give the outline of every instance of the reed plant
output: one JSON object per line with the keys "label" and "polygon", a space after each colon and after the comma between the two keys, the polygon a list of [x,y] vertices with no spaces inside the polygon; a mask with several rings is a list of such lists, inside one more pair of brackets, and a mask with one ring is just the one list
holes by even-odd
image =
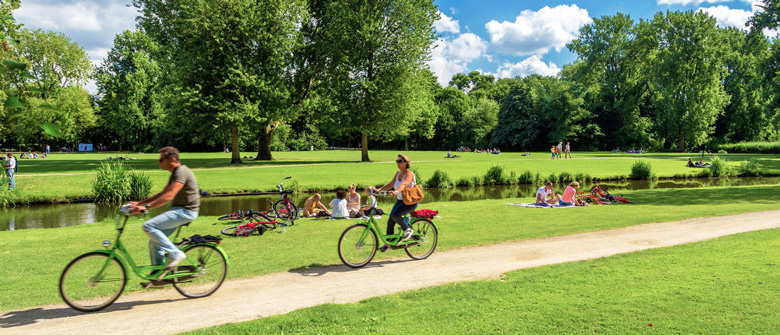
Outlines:
{"label": "reed plant", "polygon": [[643,160],[636,160],[632,166],[630,175],[629,176],[630,179],[639,180],[650,180],[655,179],[655,175],[652,169],[650,162]]}
{"label": "reed plant", "polygon": [[151,193],[152,183],[150,176],[146,173],[138,172],[125,166],[121,161],[109,161],[101,163],[100,167],[96,171],[96,175],[92,182],[93,196],[95,202],[119,202],[127,200],[141,200],[147,197]]}
{"label": "reed plant", "polygon": [[533,173],[529,170],[525,170],[518,178],[518,183],[521,184],[533,184],[535,180]]}
{"label": "reed plant", "polygon": [[503,185],[508,184],[508,177],[505,175],[503,167],[499,165],[493,165],[488,169],[483,178],[483,183],[486,185]]}
{"label": "reed plant", "polygon": [[440,170],[435,170],[431,178],[426,183],[428,187],[436,187],[442,189],[447,189],[453,187],[455,184],[447,173],[447,172]]}
{"label": "reed plant", "polygon": [[756,177],[761,176],[761,166],[755,158],[751,158],[751,159],[743,161],[740,165],[739,170],[739,175],[745,177]]}

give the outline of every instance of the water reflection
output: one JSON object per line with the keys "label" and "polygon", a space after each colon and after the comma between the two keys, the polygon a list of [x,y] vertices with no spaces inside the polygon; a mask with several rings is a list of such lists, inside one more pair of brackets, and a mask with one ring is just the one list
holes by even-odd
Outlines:
{"label": "water reflection", "polygon": [[[14,208],[0,209],[0,230],[11,230],[41,228],[52,228],[100,222],[114,217],[119,205],[112,205],[88,203],[62,204],[23,206]],[[532,197],[539,185],[518,185],[510,186],[480,187],[476,188],[426,189],[423,203],[447,201],[466,201],[486,199],[497,199],[523,197]],[[603,182],[599,184],[608,190],[620,189],[633,190],[664,188],[693,188],[719,186],[740,186],[770,184],[780,184],[780,176],[770,178],[735,178],[726,180],[710,179],[686,179],[655,181],[631,181]],[[277,201],[279,196],[258,196],[212,197],[202,199],[200,216],[211,216],[222,215],[237,210],[246,210],[251,209],[263,211],[271,209],[271,201]],[[389,210],[395,201],[394,197],[378,197],[379,207]],[[296,194],[291,197],[297,204],[302,205],[310,194]],[[323,203],[327,205],[335,197],[335,193],[323,193]],[[167,207],[152,209],[152,214],[157,214],[167,209]],[[589,189],[592,185],[585,184],[582,189]]]}

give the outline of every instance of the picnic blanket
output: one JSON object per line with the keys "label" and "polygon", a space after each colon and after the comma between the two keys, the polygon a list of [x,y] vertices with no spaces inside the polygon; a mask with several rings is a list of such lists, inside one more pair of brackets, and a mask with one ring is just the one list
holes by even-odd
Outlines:
{"label": "picnic blanket", "polygon": [[573,208],[578,206],[570,206],[550,205],[545,206],[543,205],[538,205],[534,203],[508,203],[504,205],[510,205],[529,208]]}

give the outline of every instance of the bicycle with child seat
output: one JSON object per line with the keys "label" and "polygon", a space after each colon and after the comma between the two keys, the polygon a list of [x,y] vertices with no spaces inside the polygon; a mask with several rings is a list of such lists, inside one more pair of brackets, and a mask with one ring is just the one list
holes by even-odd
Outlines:
{"label": "bicycle with child seat", "polygon": [[293,225],[295,220],[299,219],[300,214],[300,210],[296,204],[289,198],[289,194],[293,193],[292,191],[284,190],[283,185],[284,180],[290,179],[292,177],[283,178],[279,185],[277,185],[278,192],[281,198],[281,199],[274,203],[272,208],[277,219],[279,219],[285,222],[290,222],[290,225]]}
{"label": "bicycle with child seat", "polygon": [[116,220],[117,235],[113,243],[107,240],[103,240],[103,248],[78,256],[66,266],[61,275],[59,283],[59,291],[64,301],[71,307],[79,311],[88,312],[98,311],[111,305],[121,294],[128,279],[128,269],[143,279],[162,285],[172,284],[179,293],[189,298],[198,298],[207,296],[215,292],[224,281],[228,266],[228,256],[219,246],[221,238],[196,235],[176,242],[183,226],[189,226],[189,222],[178,227],[172,240],[188,257],[178,265],[168,270],[167,266],[168,260],[162,265],[137,265],[121,241],[121,237],[129,218],[136,215],[127,213],[130,204],[121,207]]}
{"label": "bicycle with child seat", "polygon": [[[338,243],[338,249],[339,257],[346,266],[353,268],[359,268],[364,266],[372,260],[378,249],[378,242],[382,242],[388,246],[390,250],[403,249],[411,259],[421,260],[429,257],[435,250],[438,240],[438,228],[432,221],[433,217],[413,217],[408,223],[414,232],[411,238],[405,241],[401,241],[402,231],[397,234],[384,235],[373,215],[377,209],[372,206],[363,222],[348,227],[342,234]],[[408,220],[410,216],[406,215],[403,220]],[[372,190],[371,194],[375,194]]]}

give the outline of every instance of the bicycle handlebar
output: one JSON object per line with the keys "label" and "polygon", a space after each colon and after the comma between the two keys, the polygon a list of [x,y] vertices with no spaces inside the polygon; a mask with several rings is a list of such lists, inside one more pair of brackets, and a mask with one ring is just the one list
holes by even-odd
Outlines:
{"label": "bicycle handlebar", "polygon": [[132,204],[129,204],[121,205],[119,212],[126,216],[131,216],[135,214],[147,214],[149,213],[148,209],[142,211],[138,213],[129,213],[128,211],[132,206]]}

